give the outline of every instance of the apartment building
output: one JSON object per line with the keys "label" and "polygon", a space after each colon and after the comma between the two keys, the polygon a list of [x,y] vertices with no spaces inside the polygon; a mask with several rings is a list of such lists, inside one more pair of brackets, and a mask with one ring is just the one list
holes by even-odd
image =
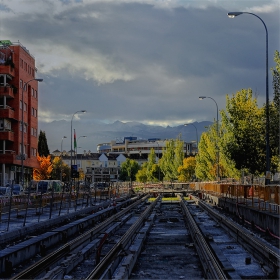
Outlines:
{"label": "apartment building", "polygon": [[36,79],[36,74],[37,70],[35,64],[35,59],[25,47],[20,42],[14,43],[8,40],[0,40],[0,163],[1,167],[0,172],[0,185],[5,185],[12,182],[19,183],[25,182],[25,186],[32,177],[33,169],[38,167],[37,157],[38,135],[38,82]]}

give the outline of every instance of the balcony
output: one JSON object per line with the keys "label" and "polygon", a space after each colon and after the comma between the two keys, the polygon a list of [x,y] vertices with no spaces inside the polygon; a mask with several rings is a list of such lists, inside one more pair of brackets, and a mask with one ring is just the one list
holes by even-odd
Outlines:
{"label": "balcony", "polygon": [[3,150],[0,150],[0,163],[4,163],[9,164],[15,163],[14,162],[16,156],[16,152],[12,150],[6,150],[4,155],[3,153]]}
{"label": "balcony", "polygon": [[0,96],[4,96],[12,98],[14,98],[14,93],[13,88],[12,88],[8,86],[3,86],[1,83],[0,86]]}
{"label": "balcony", "polygon": [[5,140],[14,141],[14,132],[6,130],[0,130],[0,140]]}
{"label": "balcony", "polygon": [[0,73],[2,74],[11,75],[9,76],[13,77],[15,76],[15,72],[14,68],[10,65],[0,64]]}
{"label": "balcony", "polygon": [[0,118],[10,118],[15,119],[15,112],[11,107],[7,106],[6,105],[5,109],[3,105],[0,105]]}

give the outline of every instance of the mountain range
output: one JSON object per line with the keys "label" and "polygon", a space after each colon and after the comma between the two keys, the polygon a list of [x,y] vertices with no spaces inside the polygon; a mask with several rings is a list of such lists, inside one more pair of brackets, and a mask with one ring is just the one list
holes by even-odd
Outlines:
{"label": "mountain range", "polygon": [[[198,140],[203,132],[207,131],[207,127],[213,123],[208,121],[190,123],[186,126],[182,125],[172,127],[170,126],[165,127],[161,126],[148,125],[137,122],[126,122],[116,121],[113,123],[109,124],[97,122],[93,122],[87,123],[79,121],[72,122],[72,137],[74,137],[74,131],[75,129],[78,150],[78,154],[85,150],[93,152],[97,152],[97,144],[106,143],[110,143],[112,140],[121,141],[126,137],[131,136],[146,140],[151,138],[168,139],[176,139],[181,133],[181,139],[187,142],[196,141],[196,130],[197,132]],[[71,146],[71,122],[64,120],[60,120],[47,123],[45,122],[39,122],[39,130],[45,132],[50,153],[56,150],[64,150],[69,151]],[[72,146],[74,146],[74,141],[72,141]],[[65,136],[68,138],[63,138]]]}

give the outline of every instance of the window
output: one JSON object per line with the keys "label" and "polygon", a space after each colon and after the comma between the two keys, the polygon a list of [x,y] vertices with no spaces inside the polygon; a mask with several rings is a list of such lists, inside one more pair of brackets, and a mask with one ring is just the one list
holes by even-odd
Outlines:
{"label": "window", "polygon": [[37,111],[38,110],[34,109],[34,117],[37,117]]}
{"label": "window", "polygon": [[24,111],[27,111],[27,105],[28,104],[24,103]]}
{"label": "window", "polygon": [[37,98],[37,90],[34,90],[34,97]]}
{"label": "window", "polygon": [[34,135],[34,129],[35,128],[31,127],[31,135]]}
{"label": "window", "polygon": [[20,65],[22,69],[23,67],[23,59],[20,59]]}
{"label": "window", "polygon": [[20,107],[21,111],[23,106],[22,105],[22,99],[20,102]]}
{"label": "window", "polygon": [[33,156],[37,156],[37,149],[36,148],[32,148],[31,151],[31,155]]}
{"label": "window", "polygon": [[34,128],[34,136],[37,137],[37,129]]}
{"label": "window", "polygon": [[20,88],[23,88],[23,82],[24,81],[20,80]]}
{"label": "window", "polygon": [[34,96],[34,89],[32,87],[31,91],[31,95]]}

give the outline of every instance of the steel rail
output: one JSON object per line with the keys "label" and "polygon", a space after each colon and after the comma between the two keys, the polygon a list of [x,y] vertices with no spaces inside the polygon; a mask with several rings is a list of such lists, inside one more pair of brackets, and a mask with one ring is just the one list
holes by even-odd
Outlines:
{"label": "steel rail", "polygon": [[256,250],[261,256],[261,260],[263,261],[266,259],[270,261],[266,263],[268,265],[272,262],[274,266],[274,269],[277,268],[279,269],[280,259],[280,255],[276,252],[271,249],[263,242],[259,239],[249,233],[236,223],[232,222],[222,215],[218,213],[204,202],[199,201],[198,204],[201,208],[208,212],[212,217],[220,223],[225,225],[226,229],[230,229],[232,231],[231,232],[235,233],[238,238],[239,239],[243,240],[247,244],[249,245],[247,249],[248,250],[250,250],[250,248],[254,248],[253,249],[251,253],[256,256]]}
{"label": "steel rail", "polygon": [[[107,267],[116,259],[120,252],[127,250],[129,248],[127,248],[130,244],[130,242],[137,231],[140,229],[144,222],[146,220],[150,213],[154,208],[160,197],[157,197],[157,199],[153,201],[149,207],[143,212],[137,220],[122,237],[117,244],[116,244],[93,270],[87,277],[86,280],[95,279],[102,279]],[[107,279],[106,277],[103,279]]]}
{"label": "steel rail", "polygon": [[196,246],[205,273],[206,274],[208,279],[228,279],[222,268],[216,258],[212,252],[200,230],[196,224],[185,203],[181,197],[181,199],[180,204],[187,218],[192,237],[196,242]]}
{"label": "steel rail", "polygon": [[40,260],[21,272],[11,279],[15,280],[18,279],[34,279],[43,272],[42,271],[51,266],[71,252],[89,240],[95,235],[106,228],[110,224],[122,216],[141,203],[149,197],[149,194],[143,197],[119,212],[119,213],[113,215],[98,225],[93,228],[94,229],[89,230],[73,240],[64,245],[55,251],[49,254],[41,259]]}

